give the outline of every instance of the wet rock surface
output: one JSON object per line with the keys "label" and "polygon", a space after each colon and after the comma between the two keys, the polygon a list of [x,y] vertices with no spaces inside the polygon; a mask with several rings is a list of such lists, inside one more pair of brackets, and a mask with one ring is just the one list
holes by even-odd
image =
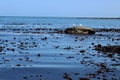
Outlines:
{"label": "wet rock surface", "polygon": [[103,52],[107,52],[115,54],[115,53],[120,54],[120,45],[113,45],[107,46],[103,46],[99,44],[95,46],[95,50],[102,51]]}
{"label": "wet rock surface", "polygon": [[74,27],[65,29],[65,31],[64,32],[68,34],[95,34],[95,31],[91,28],[86,27],[82,26],[77,26],[79,27],[75,26]]}
{"label": "wet rock surface", "polygon": [[120,29],[118,28],[119,29],[109,28],[99,28],[94,30],[97,32],[116,32],[120,33]]}

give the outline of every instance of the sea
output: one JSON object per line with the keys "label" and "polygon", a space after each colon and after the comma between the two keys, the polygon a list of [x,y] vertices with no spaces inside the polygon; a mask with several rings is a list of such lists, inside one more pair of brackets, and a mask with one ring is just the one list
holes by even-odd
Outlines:
{"label": "sea", "polygon": [[[109,53],[100,52],[95,50],[95,46],[99,44],[100,45],[106,46],[115,45],[120,45],[120,31],[114,32],[116,31],[111,31],[103,32],[101,31],[96,33],[92,35],[67,34],[63,33],[52,32],[52,31],[57,30],[64,30],[73,26],[73,24],[78,25],[82,24],[82,25],[95,29],[120,29],[120,19],[112,18],[92,18],[70,17],[41,17],[9,16],[1,16],[0,19],[0,80],[120,80],[120,55],[116,53],[111,56],[107,54],[111,54]],[[51,31],[49,34],[47,30]]]}
{"label": "sea", "polygon": [[108,19],[110,18],[88,18],[72,17],[23,17],[11,16],[13,17],[9,16],[1,16],[0,19],[0,28],[1,28],[6,25],[7,26],[11,26],[9,25],[16,26],[24,26],[28,28],[32,28],[30,27],[34,28],[38,27],[49,28],[67,28],[72,26],[73,24],[78,25],[82,24],[83,25],[88,26],[92,28],[120,28],[120,19],[115,18],[111,19],[113,18]]}

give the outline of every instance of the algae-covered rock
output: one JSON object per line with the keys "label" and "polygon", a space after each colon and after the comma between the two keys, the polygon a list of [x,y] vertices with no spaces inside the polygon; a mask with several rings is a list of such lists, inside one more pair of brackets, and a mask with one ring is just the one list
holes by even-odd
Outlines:
{"label": "algae-covered rock", "polygon": [[74,26],[70,28],[67,28],[64,32],[68,34],[95,34],[95,30],[94,30],[91,28],[83,26],[79,25],[81,26]]}
{"label": "algae-covered rock", "polygon": [[99,51],[104,52],[116,53],[120,54],[120,45],[113,45],[107,46],[103,46],[99,44],[95,46],[95,50]]}

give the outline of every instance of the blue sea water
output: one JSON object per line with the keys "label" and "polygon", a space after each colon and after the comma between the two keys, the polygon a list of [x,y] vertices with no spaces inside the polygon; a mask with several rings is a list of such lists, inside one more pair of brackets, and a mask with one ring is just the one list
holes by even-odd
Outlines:
{"label": "blue sea water", "polygon": [[120,28],[120,19],[99,19],[85,18],[69,17],[19,17],[15,16],[17,17],[13,16],[1,16],[0,19],[0,27],[2,27],[6,25],[8,26],[10,25],[17,26],[21,27],[19,26],[24,26],[28,28],[32,27],[33,28],[37,27],[50,28],[66,28],[70,27],[74,24],[78,25],[80,24],[91,27],[92,28]]}

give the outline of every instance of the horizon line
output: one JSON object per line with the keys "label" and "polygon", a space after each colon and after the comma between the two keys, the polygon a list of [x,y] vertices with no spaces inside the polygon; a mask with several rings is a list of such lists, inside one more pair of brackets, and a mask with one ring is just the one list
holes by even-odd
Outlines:
{"label": "horizon line", "polygon": [[34,17],[38,18],[36,17],[40,18],[38,17],[44,18],[48,18],[46,17],[53,18],[72,18],[85,19],[120,19],[120,17],[87,17],[77,16],[79,17],[75,16],[23,16],[17,15],[19,16],[0,16],[1,17]]}

